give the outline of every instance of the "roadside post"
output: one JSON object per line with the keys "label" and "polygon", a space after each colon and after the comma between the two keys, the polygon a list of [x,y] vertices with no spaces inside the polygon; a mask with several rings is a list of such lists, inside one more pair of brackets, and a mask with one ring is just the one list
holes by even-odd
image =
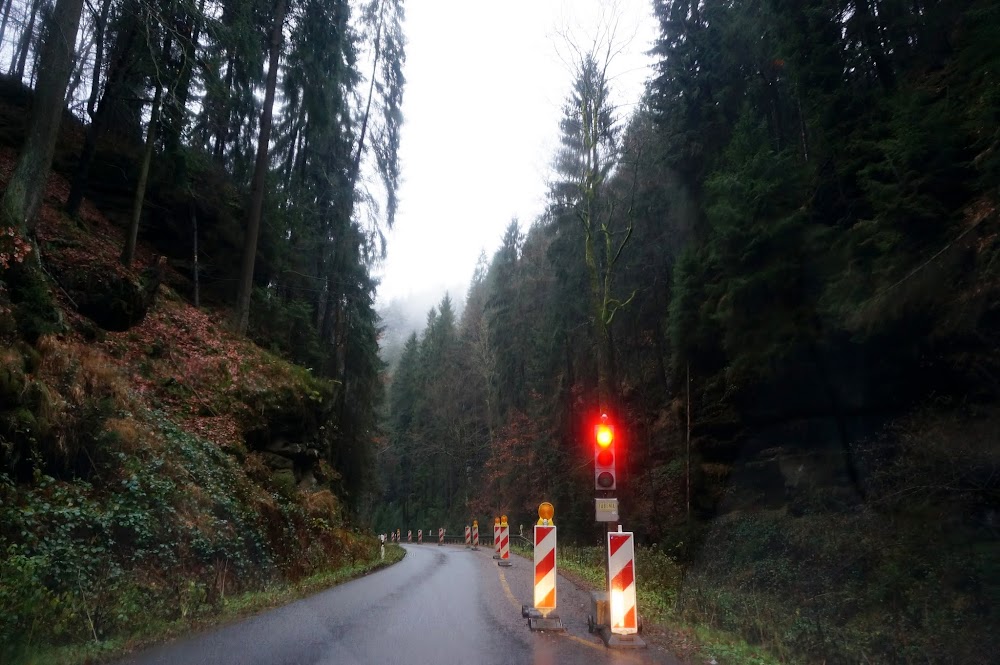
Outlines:
{"label": "roadside post", "polygon": [[473,519],[472,534],[472,551],[479,551],[479,536],[478,521]]}
{"label": "roadside post", "polygon": [[494,538],[493,542],[494,546],[494,552],[493,559],[500,559],[500,518],[496,517],[494,524]]}
{"label": "roadside post", "polygon": [[471,548],[471,528],[469,525],[465,525],[465,546],[466,550]]}

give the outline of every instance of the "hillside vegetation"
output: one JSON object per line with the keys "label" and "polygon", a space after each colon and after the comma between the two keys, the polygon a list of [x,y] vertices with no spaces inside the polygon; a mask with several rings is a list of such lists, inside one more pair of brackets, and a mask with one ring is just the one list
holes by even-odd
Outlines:
{"label": "hillside vegetation", "polygon": [[[117,260],[122,231],[88,203],[79,219],[73,221],[56,207],[67,191],[64,178],[52,176],[37,232],[37,244],[59,318],[31,342],[23,303],[12,302],[4,281],[0,281],[0,547],[1,660],[29,656],[43,648],[124,638],[157,622],[190,621],[219,612],[226,599],[372,559],[376,540],[350,529],[342,499],[332,492],[339,474],[329,462],[336,441],[331,411],[337,385],[227,332],[219,307],[195,308],[167,284],[179,278],[156,261],[149,247],[142,246],[134,270],[124,269]],[[0,151],[0,180],[11,171],[12,151]],[[108,325],[105,314],[130,316],[127,325]]]}

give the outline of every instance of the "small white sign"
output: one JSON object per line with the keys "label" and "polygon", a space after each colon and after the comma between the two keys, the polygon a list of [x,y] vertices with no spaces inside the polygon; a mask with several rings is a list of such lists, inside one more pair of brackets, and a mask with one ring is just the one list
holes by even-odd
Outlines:
{"label": "small white sign", "polygon": [[618,505],[618,498],[597,498],[595,501],[595,509],[596,515],[595,520],[598,522],[619,522]]}

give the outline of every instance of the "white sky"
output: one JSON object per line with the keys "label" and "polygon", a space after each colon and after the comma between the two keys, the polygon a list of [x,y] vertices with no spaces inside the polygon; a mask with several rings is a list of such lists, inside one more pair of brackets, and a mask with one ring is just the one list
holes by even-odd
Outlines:
{"label": "white sky", "polygon": [[[515,215],[526,229],[543,210],[549,170],[558,142],[561,108],[573,78],[560,56],[564,42],[559,35],[569,29],[579,44],[592,42],[602,13],[614,4],[606,0],[409,0],[405,3],[407,39],[402,133],[400,151],[402,180],[396,224],[389,236],[388,257],[380,273],[379,302],[433,294],[436,301],[449,289],[454,300],[461,302],[482,248],[491,258],[507,225]],[[618,0],[619,38],[632,41],[613,63],[614,88],[625,113],[640,99],[651,61],[645,54],[657,34],[649,0]]]}

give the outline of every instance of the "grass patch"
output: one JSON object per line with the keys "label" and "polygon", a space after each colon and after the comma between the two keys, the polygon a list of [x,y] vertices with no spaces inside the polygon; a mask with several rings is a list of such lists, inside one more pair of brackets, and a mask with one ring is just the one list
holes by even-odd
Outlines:
{"label": "grass patch", "polygon": [[104,662],[170,639],[186,636],[246,618],[270,609],[276,608],[363,576],[398,562],[405,556],[405,550],[397,545],[387,543],[385,560],[377,557],[328,570],[320,571],[295,583],[272,584],[260,590],[243,593],[224,600],[216,610],[188,618],[170,621],[154,620],[144,624],[137,624],[132,634],[102,641],[44,650],[18,655],[10,663],[21,663],[25,665],[76,665],[84,663]]}
{"label": "grass patch", "polygon": [[[682,658],[689,660],[696,658],[707,663],[714,660],[721,665],[775,665],[781,661],[762,647],[749,644],[740,637],[704,624],[685,621],[679,612],[677,601],[683,578],[681,566],[659,549],[641,547],[636,550],[637,602],[643,622],[643,637],[650,642],[661,644]],[[594,590],[606,588],[604,559],[606,555],[604,548],[559,545],[558,554],[559,573],[583,587]],[[511,551],[528,559],[532,558],[532,549],[520,543],[512,543]]]}

